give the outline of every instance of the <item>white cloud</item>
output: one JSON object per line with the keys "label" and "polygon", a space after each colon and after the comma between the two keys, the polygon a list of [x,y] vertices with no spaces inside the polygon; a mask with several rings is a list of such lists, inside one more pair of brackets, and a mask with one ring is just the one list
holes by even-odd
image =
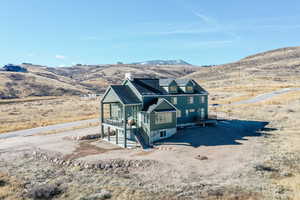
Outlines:
{"label": "white cloud", "polygon": [[57,59],[61,59],[62,60],[66,58],[65,56],[61,55],[56,55],[55,58]]}

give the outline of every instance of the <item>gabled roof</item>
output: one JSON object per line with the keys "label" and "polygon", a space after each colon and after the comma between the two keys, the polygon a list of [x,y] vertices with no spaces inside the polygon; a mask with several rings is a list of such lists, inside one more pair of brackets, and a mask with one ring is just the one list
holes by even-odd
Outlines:
{"label": "gabled roof", "polygon": [[[158,83],[157,86],[158,86],[157,88],[153,87],[152,86],[152,85],[147,84],[143,81],[142,80],[141,78],[137,79],[138,78],[135,78],[129,82],[133,83],[132,84],[138,91],[141,95],[152,95],[163,94],[163,92],[164,91],[160,90]],[[160,80],[156,79],[152,79],[158,82]],[[148,78],[147,80],[149,80]]]}
{"label": "gabled roof", "polygon": [[111,85],[111,88],[116,94],[122,102],[124,104],[139,104],[141,103],[137,96],[135,95],[129,87],[130,86],[122,85]]}
{"label": "gabled roof", "polygon": [[160,98],[156,103],[151,105],[150,107],[149,105],[147,112],[150,113],[154,111],[159,105],[165,102],[166,103],[170,106],[170,109],[164,110],[165,111],[176,111],[177,109],[175,106],[165,99],[164,98]]}
{"label": "gabled roof", "polygon": [[190,79],[176,79],[176,82],[178,86],[185,86],[191,81],[193,80]]}
{"label": "gabled roof", "polygon": [[[125,81],[129,81],[141,96],[148,95],[154,95],[152,96],[159,95],[169,95],[168,90],[167,92],[163,87],[171,83],[174,81],[176,82],[178,86],[185,86],[190,82],[194,85],[194,89],[193,94],[203,94],[207,93],[204,89],[191,79],[163,79],[139,78],[135,78],[131,80],[127,80]],[[180,89],[178,89],[178,92],[174,95],[179,94],[184,94],[184,92]],[[147,84],[150,82],[152,84]],[[126,82],[122,83],[125,84],[125,83]]]}
{"label": "gabled roof", "polygon": [[169,78],[167,79],[159,79],[159,85],[162,86],[168,86],[174,81],[176,80],[174,79]]}

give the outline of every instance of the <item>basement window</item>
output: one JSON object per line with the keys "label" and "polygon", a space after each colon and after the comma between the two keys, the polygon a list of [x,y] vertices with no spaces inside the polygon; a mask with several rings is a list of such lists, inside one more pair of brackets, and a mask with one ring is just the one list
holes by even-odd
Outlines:
{"label": "basement window", "polygon": [[166,137],[166,130],[162,130],[164,131],[160,131],[160,137]]}

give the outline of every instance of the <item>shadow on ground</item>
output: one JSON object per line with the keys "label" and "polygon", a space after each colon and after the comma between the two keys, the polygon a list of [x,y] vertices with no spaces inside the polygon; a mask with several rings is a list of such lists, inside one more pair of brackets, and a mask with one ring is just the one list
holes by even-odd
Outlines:
{"label": "shadow on ground", "polygon": [[[161,140],[155,143],[155,145],[181,145],[197,147],[202,146],[232,145],[240,145],[240,140],[247,140],[246,137],[257,137],[265,135],[261,131],[267,128],[268,122],[256,121],[230,120],[226,120],[222,121],[219,121],[217,125],[212,126],[189,128],[182,129],[177,131],[175,135],[169,138]],[[273,130],[268,131],[274,131]]]}

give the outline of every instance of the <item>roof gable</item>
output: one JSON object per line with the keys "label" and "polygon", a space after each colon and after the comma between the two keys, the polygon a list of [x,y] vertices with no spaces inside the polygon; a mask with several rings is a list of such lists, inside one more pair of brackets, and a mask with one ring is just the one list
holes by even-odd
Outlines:
{"label": "roof gable", "polygon": [[164,98],[160,98],[157,102],[156,104],[152,104],[148,109],[147,112],[150,113],[154,111],[175,111],[178,109],[175,106],[165,99]]}
{"label": "roof gable", "polygon": [[105,94],[102,100],[102,102],[106,103],[113,102],[118,102],[118,101],[124,104],[139,104],[141,103],[137,96],[133,93],[129,87],[130,86],[124,85],[111,85],[109,89]]}

